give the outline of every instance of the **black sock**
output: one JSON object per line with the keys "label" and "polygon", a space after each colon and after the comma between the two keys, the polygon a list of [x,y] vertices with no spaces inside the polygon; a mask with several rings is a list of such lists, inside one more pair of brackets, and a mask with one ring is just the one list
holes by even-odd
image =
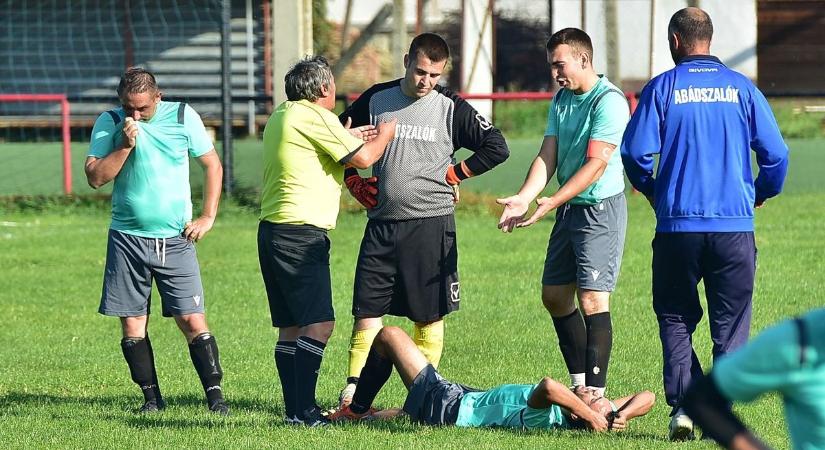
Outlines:
{"label": "black sock", "polygon": [[192,342],[189,346],[190,357],[201,381],[210,408],[219,402],[223,401],[222,389],[220,384],[222,379],[223,373],[220,365],[218,347],[214,336],[208,333],[204,333],[194,338]]}
{"label": "black sock", "polygon": [[391,361],[379,355],[375,349],[371,348],[364,367],[361,372],[353,399],[350,407],[352,411],[358,414],[362,414],[368,411],[378,393],[387,381],[391,375],[393,366]]}
{"label": "black sock", "polygon": [[278,341],[275,346],[274,355],[275,363],[281,383],[285,407],[285,415],[290,418],[297,414],[296,399],[295,363],[296,341]]}
{"label": "black sock", "polygon": [[307,416],[307,412],[316,409],[315,395],[319,369],[321,365],[326,344],[306,336],[302,336],[297,339],[295,357],[295,378],[296,406],[300,416],[299,418],[313,418]]}
{"label": "black sock", "polygon": [[356,377],[350,376],[351,377],[347,377],[346,382],[348,384],[358,384],[359,378],[360,377]]}
{"label": "black sock", "polygon": [[578,309],[575,309],[571,314],[561,317],[552,317],[553,322],[558,338],[559,346],[567,367],[570,374],[580,374],[585,372],[586,366],[585,354],[587,346],[587,332],[584,321]]}
{"label": "black sock", "polygon": [[586,385],[601,388],[606,387],[607,372],[610,355],[612,347],[612,326],[610,312],[603,312],[584,317],[587,331],[586,376]]}
{"label": "black sock", "polygon": [[120,341],[123,354],[129,368],[132,380],[140,387],[143,393],[145,401],[155,400],[159,402],[161,398],[157,380],[152,349],[147,335],[145,338],[124,338]]}

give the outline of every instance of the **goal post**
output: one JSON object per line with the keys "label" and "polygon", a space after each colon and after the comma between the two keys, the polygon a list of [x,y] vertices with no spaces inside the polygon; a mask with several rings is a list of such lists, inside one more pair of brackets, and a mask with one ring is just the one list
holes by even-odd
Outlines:
{"label": "goal post", "polygon": [[61,112],[62,159],[63,175],[63,191],[65,195],[70,195],[72,191],[71,152],[70,119],[70,104],[66,95],[62,94],[21,94],[0,94],[0,102],[56,102],[60,104]]}

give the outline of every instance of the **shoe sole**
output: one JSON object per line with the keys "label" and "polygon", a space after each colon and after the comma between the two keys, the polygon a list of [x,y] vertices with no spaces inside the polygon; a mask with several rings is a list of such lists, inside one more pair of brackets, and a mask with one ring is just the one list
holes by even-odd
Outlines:
{"label": "shoe sole", "polygon": [[673,430],[670,431],[669,436],[670,441],[683,441],[694,440],[694,436],[692,428],[676,426]]}

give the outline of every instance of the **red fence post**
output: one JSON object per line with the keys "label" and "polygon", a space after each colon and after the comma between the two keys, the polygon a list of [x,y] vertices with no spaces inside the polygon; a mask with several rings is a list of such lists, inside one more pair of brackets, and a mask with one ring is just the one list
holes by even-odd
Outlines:
{"label": "red fence post", "polygon": [[62,94],[0,94],[0,102],[4,101],[11,102],[19,101],[42,102],[59,102],[61,106],[61,122],[63,145],[62,151],[63,173],[63,190],[66,195],[70,195],[72,191],[71,168],[70,119],[70,106],[66,95]]}

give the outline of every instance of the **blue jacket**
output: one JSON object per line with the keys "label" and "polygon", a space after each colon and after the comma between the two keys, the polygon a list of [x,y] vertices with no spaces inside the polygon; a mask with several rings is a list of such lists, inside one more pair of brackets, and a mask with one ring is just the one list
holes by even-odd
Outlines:
{"label": "blue jacket", "polygon": [[[658,232],[753,232],[754,205],[778,194],[782,188],[788,167],[788,151],[767,100],[748,78],[726,67],[714,56],[702,55],[683,58],[674,68],[657,76],[644,87],[638,106],[625,131],[621,146],[621,154],[627,175],[632,185],[643,194],[653,198]],[[755,151],[759,174],[754,182],[750,156],[751,148]],[[654,179],[654,154],[660,154],[657,171]]]}

